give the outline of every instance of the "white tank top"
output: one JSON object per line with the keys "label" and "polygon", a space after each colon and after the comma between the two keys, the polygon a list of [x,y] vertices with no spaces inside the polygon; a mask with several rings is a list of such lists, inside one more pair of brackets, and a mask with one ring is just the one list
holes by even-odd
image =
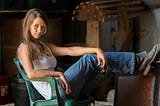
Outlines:
{"label": "white tank top", "polygon": [[[54,71],[55,66],[56,68],[57,62],[57,61],[53,54],[51,50],[48,46],[46,46],[51,54],[51,56],[47,56],[47,55],[40,57],[32,62],[33,64],[34,69],[45,69],[50,71]],[[51,88],[48,82],[38,81],[31,81],[33,85],[42,96],[47,100],[51,99],[51,94],[52,96],[51,92]]]}
{"label": "white tank top", "polygon": [[55,66],[56,68],[57,63],[56,59],[52,54],[51,58],[50,56],[44,56],[40,57],[32,62],[33,64],[34,69],[48,69],[46,70],[50,69],[48,70],[54,70]]}
{"label": "white tank top", "polygon": [[[56,60],[54,56],[50,57],[47,56],[43,57],[42,57],[33,61],[34,70],[35,69],[44,69],[52,71],[54,71],[54,69],[57,63],[56,64]],[[33,85],[42,96],[47,100],[51,99],[51,88],[48,82],[36,81],[31,81]]]}

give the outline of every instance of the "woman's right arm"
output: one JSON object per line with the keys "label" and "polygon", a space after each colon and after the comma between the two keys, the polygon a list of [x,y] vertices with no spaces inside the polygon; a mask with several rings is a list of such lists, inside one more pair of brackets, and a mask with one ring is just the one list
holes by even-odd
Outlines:
{"label": "woman's right arm", "polygon": [[34,69],[30,58],[29,47],[25,44],[24,44],[18,48],[18,52],[17,55],[18,53],[18,58],[19,58],[23,65],[23,67],[26,73],[29,78],[37,78],[47,76],[55,76],[59,77],[62,73],[61,72],[49,71],[44,71],[43,69],[41,70],[37,69],[39,70],[36,70]]}
{"label": "woman's right arm", "polygon": [[25,44],[23,44],[23,45],[19,47],[17,53],[18,51],[17,55],[18,53],[18,57],[21,61],[23,65],[23,67],[26,73],[29,78],[38,78],[46,76],[57,76],[55,77],[63,76],[60,74],[64,74],[60,72],[50,71],[44,71],[43,69],[39,70],[40,69],[36,70],[34,69],[32,63],[31,59],[30,58],[31,53],[30,55],[29,51],[29,47]]}
{"label": "woman's right arm", "polygon": [[18,57],[22,63],[23,65],[23,67],[28,77],[28,78],[32,79],[33,78],[38,78],[48,76],[53,76],[58,77],[62,80],[61,81],[62,86],[66,88],[66,94],[69,94],[71,92],[70,85],[66,78],[62,72],[54,71],[48,71],[41,69],[37,69],[37,70],[33,68],[33,66],[30,58],[29,47],[25,44],[23,44],[23,45],[19,47],[17,53]]}

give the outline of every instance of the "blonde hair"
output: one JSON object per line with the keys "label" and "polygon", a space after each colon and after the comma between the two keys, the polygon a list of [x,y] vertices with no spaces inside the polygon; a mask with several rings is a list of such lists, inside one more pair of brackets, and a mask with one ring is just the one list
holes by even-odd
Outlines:
{"label": "blonde hair", "polygon": [[24,41],[29,42],[27,41],[32,41],[33,39],[30,33],[30,27],[34,19],[39,17],[42,18],[46,25],[45,29],[45,33],[44,34],[47,32],[48,22],[48,20],[46,14],[41,10],[36,8],[32,8],[34,9],[31,9],[27,12],[25,17],[24,17],[22,25],[23,31]]}
{"label": "blonde hair", "polygon": [[[36,53],[37,57],[38,57],[38,56],[43,54],[41,51],[39,46],[36,46],[40,44],[38,40],[35,40],[32,36],[30,32],[30,27],[32,23],[35,18],[41,18],[45,23],[46,24],[45,27],[44,35],[46,34],[48,25],[48,20],[46,15],[42,10],[35,8],[31,9],[26,13],[26,14],[22,22],[22,28],[23,34],[24,40],[23,38],[23,43],[28,45],[30,54],[31,57],[29,58],[33,59]],[[42,44],[41,47],[43,46]]]}

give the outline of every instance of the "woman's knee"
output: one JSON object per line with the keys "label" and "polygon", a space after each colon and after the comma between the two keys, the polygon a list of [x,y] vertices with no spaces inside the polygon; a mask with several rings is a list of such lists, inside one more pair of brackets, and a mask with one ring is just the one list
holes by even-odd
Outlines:
{"label": "woman's knee", "polygon": [[84,54],[82,58],[86,59],[87,60],[96,60],[97,59],[96,54],[85,54],[85,56]]}
{"label": "woman's knee", "polygon": [[82,60],[86,63],[97,64],[97,58],[96,54],[86,54],[82,56]]}

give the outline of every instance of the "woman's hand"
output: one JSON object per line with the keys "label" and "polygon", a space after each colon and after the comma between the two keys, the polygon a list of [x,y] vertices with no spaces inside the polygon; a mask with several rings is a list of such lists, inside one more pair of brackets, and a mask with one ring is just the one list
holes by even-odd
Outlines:
{"label": "woman's hand", "polygon": [[99,48],[97,49],[97,53],[98,65],[102,68],[104,68],[107,62],[107,58],[103,51]]}
{"label": "woman's hand", "polygon": [[62,72],[59,72],[59,77],[61,81],[62,87],[65,88],[66,92],[65,90],[66,94],[67,94],[71,93],[71,89],[70,85],[68,81]]}

